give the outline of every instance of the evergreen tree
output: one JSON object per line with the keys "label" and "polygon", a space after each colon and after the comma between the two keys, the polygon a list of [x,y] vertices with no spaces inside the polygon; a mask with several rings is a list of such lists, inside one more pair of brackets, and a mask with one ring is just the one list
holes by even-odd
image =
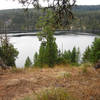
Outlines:
{"label": "evergreen tree", "polygon": [[100,38],[95,38],[94,42],[93,42],[91,47],[86,48],[86,49],[83,55],[83,62],[89,62],[96,63],[100,58]]}
{"label": "evergreen tree", "polygon": [[32,66],[32,63],[29,57],[28,56],[25,62],[25,66],[24,64],[25,68],[28,68]]}
{"label": "evergreen tree", "polygon": [[38,60],[37,58],[38,62],[38,64],[40,67],[44,67],[42,66],[46,64],[45,61],[46,63],[46,48],[43,42],[42,41],[39,51]]}
{"label": "evergreen tree", "polygon": [[38,53],[36,52],[34,56],[34,66],[38,66]]}
{"label": "evergreen tree", "polygon": [[46,41],[41,41],[41,44],[39,52],[39,57],[38,55],[39,59],[38,57],[39,66],[41,66],[41,67],[46,64],[47,65],[50,67],[51,67],[55,66],[53,65],[56,64],[57,58],[57,54],[58,52],[57,47],[54,36],[52,35],[54,34],[51,27],[50,26],[46,26],[43,31],[47,33],[43,33],[46,35],[45,38]]}
{"label": "evergreen tree", "polygon": [[0,52],[0,56],[4,62],[7,66],[15,66],[15,61],[17,57],[19,52],[15,49],[13,45],[10,43],[9,42],[7,35],[5,35],[5,37],[1,39]]}
{"label": "evergreen tree", "polygon": [[53,33],[49,31],[51,30],[49,28],[48,32],[50,32],[47,37],[47,41],[46,50],[46,63],[51,67],[55,66],[53,65],[56,64],[57,58],[57,52],[58,54],[57,46],[55,40],[54,36],[53,38]]}
{"label": "evergreen tree", "polygon": [[100,58],[100,38],[95,38],[95,39],[92,46],[91,47],[92,49],[91,52],[92,50],[91,54],[92,52],[91,57],[94,63],[98,61]]}
{"label": "evergreen tree", "polygon": [[90,58],[91,54],[91,48],[88,46],[85,51],[83,55],[83,59],[82,57],[83,61],[83,62],[87,62],[90,61],[91,56]]}
{"label": "evergreen tree", "polygon": [[46,65],[45,64],[49,66],[49,67],[53,67],[54,65],[55,64],[56,64],[58,52],[57,47],[55,40],[56,40],[53,35],[54,35],[55,27],[53,27],[54,25],[54,20],[53,15],[51,11],[46,11],[49,13],[47,15],[42,18],[41,16],[38,26],[39,24],[39,27],[42,27],[42,31],[41,32],[40,31],[38,35],[40,42],[41,40],[41,44],[39,52],[39,57],[38,55],[39,59],[38,57],[39,66],[42,67],[44,66],[42,65]]}
{"label": "evergreen tree", "polygon": [[77,57],[76,52],[76,48],[74,47],[72,51],[71,57],[71,61],[72,63],[76,63],[76,55]]}
{"label": "evergreen tree", "polygon": [[68,51],[64,51],[64,52],[63,56],[65,60],[66,59],[69,64],[71,61],[71,51],[69,49]]}

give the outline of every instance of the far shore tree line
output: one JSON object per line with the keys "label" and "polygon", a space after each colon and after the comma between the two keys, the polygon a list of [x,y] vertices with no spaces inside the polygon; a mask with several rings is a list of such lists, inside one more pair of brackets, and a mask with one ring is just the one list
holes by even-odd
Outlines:
{"label": "far shore tree line", "polygon": [[[5,27],[6,28],[8,32],[26,32],[38,30],[36,26],[38,20],[41,15],[42,17],[44,13],[43,13],[41,9],[40,10],[34,9],[29,9],[28,12],[26,12],[22,9],[14,9],[10,10],[1,10],[0,13],[0,31],[1,33],[4,32]],[[83,32],[87,32],[92,33],[90,32],[97,33],[97,31],[99,35],[100,29],[100,6],[98,5],[96,6],[77,6],[73,8],[73,12],[75,17],[74,20],[70,21],[70,24],[72,24],[68,27],[66,27],[67,30],[71,30],[75,31],[74,30]]]}

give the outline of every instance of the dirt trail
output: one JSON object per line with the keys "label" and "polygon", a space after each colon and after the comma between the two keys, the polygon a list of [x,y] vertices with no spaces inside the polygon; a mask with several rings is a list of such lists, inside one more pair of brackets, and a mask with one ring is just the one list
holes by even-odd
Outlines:
{"label": "dirt trail", "polygon": [[16,98],[23,97],[26,95],[31,94],[35,92],[44,89],[42,88],[57,87],[62,87],[66,88],[66,89],[80,100],[100,100],[100,70],[96,71],[92,68],[89,68],[87,73],[82,73],[82,70],[78,68],[56,68],[52,69],[46,68],[48,69],[33,69],[25,71],[13,72],[11,71],[0,74],[0,100],[16,100]]}

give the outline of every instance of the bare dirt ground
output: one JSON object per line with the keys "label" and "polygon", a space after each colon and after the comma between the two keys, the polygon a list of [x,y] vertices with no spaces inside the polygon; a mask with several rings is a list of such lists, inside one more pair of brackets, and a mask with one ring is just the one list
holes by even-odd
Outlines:
{"label": "bare dirt ground", "polygon": [[75,67],[71,68],[67,67],[63,67],[59,68],[56,67],[52,69],[48,68],[40,69],[35,69],[19,70],[11,71],[13,70],[2,72],[1,70],[0,73],[0,100],[20,100],[17,98],[21,98],[31,94],[37,91],[39,91],[45,88],[53,87],[57,88],[58,87],[66,88],[68,92],[72,94],[80,100],[100,100],[100,70],[97,70],[97,71],[92,68],[88,68],[88,71],[84,73],[83,73],[81,68],[77,68]]}

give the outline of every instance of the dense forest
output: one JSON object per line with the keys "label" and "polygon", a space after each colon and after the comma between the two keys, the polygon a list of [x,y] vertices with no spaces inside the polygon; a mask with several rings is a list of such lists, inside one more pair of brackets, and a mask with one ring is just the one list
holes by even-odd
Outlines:
{"label": "dense forest", "polygon": [[[29,9],[27,13],[25,10],[21,9],[13,9],[9,10],[0,10],[0,32],[2,33],[6,28],[6,31],[11,32],[24,32],[33,31],[37,30],[37,28],[36,24],[40,16],[44,14],[42,11],[43,10]],[[65,28],[68,30],[77,31],[90,32],[99,33],[100,29],[100,5],[92,6],[93,5],[89,6],[76,6],[73,8],[74,18],[72,22],[70,22],[70,26]]]}

